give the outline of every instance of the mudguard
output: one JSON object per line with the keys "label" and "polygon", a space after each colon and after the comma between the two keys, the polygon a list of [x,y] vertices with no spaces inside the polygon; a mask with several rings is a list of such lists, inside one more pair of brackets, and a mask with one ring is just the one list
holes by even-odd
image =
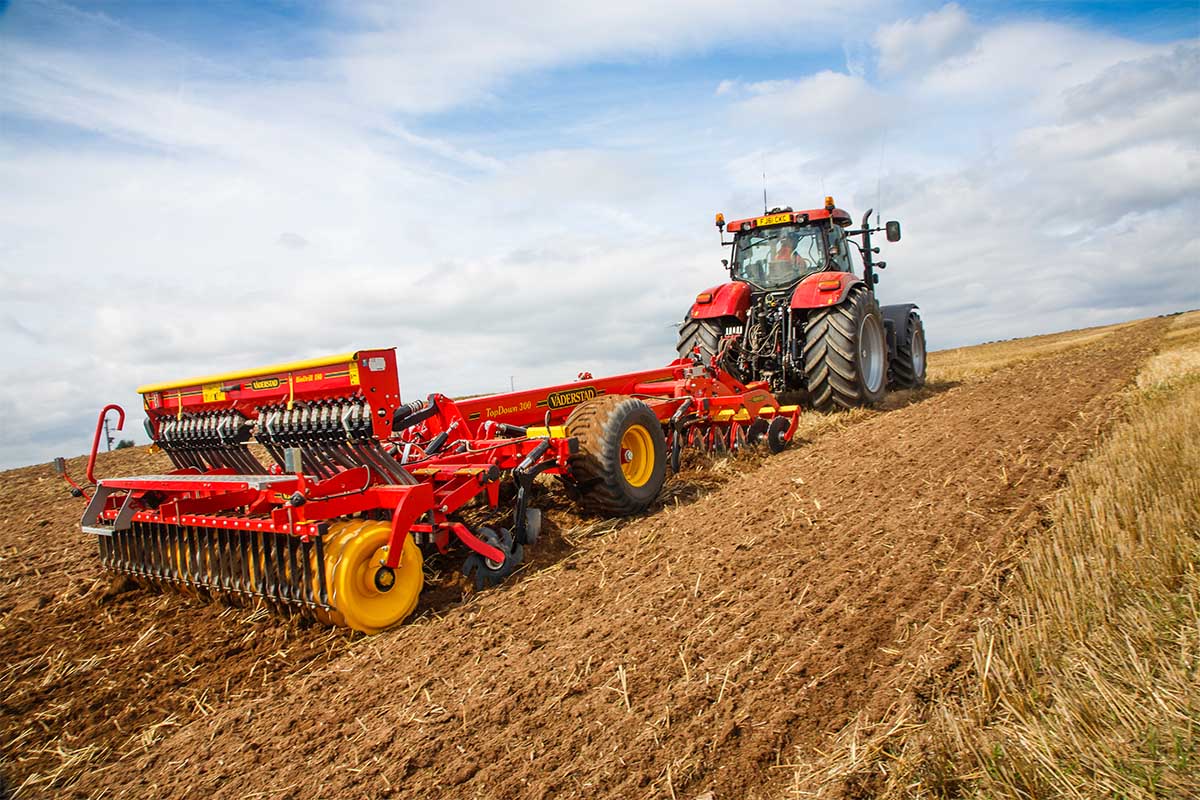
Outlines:
{"label": "mudguard", "polygon": [[907,303],[881,306],[881,313],[883,317],[886,331],[889,354],[889,358],[896,358],[897,337],[906,330],[908,314],[918,308],[917,304]]}
{"label": "mudguard", "polygon": [[[796,309],[808,309],[823,308],[841,303],[854,285],[864,285],[864,280],[850,272],[831,271],[815,273],[804,278],[793,292],[789,307]],[[832,285],[835,280],[837,285]]]}
{"label": "mudguard", "polygon": [[732,282],[704,290],[699,294],[691,309],[689,316],[694,319],[705,319],[732,316],[744,321],[750,308],[751,292],[749,284],[741,282]]}

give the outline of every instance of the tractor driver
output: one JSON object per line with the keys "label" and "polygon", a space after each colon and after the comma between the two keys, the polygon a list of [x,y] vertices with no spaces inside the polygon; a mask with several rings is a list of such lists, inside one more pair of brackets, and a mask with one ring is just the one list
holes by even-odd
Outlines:
{"label": "tractor driver", "polygon": [[797,244],[795,235],[791,232],[784,232],[777,242],[775,251],[771,257],[768,265],[767,278],[772,284],[779,286],[785,285],[796,279],[804,270],[809,263],[796,252]]}

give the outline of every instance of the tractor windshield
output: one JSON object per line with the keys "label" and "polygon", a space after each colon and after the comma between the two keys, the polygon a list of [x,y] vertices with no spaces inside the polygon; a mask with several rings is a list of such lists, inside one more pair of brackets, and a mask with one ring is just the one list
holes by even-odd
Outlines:
{"label": "tractor windshield", "polygon": [[766,290],[786,288],[805,275],[825,269],[825,251],[821,228],[808,226],[784,225],[753,230],[738,236],[734,248],[734,262],[733,277]]}

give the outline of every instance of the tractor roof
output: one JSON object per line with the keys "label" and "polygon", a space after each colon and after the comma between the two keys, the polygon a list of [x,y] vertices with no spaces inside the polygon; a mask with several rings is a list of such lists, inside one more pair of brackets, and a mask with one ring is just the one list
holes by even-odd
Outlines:
{"label": "tractor roof", "polygon": [[761,216],[732,221],[727,224],[727,230],[732,233],[742,232],[756,228],[774,225],[793,223],[809,223],[830,220],[835,224],[844,227],[849,226],[852,222],[849,213],[839,208],[833,207],[822,208],[798,211],[794,211],[790,208],[780,209],[774,209],[771,213]]}

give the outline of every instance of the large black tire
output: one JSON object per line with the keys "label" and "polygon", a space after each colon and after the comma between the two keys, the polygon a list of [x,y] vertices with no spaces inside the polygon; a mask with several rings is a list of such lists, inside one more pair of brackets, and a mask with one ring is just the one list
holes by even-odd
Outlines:
{"label": "large black tire", "polygon": [[878,404],[886,394],[887,374],[887,345],[885,327],[878,305],[865,286],[857,285],[852,288],[843,302],[835,306],[810,312],[805,329],[804,368],[809,404],[818,411],[829,411]]}
{"label": "large black tire", "polygon": [[904,330],[896,330],[896,356],[891,365],[892,384],[900,389],[915,389],[924,386],[926,378],[926,355],[923,323],[917,311],[910,311],[906,318]]}
{"label": "large black tire", "polygon": [[736,322],[735,318],[694,319],[689,315],[680,326],[677,351],[681,358],[691,358],[695,347],[699,347],[702,360],[706,366],[710,363],[713,356],[717,353],[726,325],[731,320]]}
{"label": "large black tire", "polygon": [[657,497],[665,480],[667,461],[665,434],[653,411],[642,400],[615,395],[588,401],[576,407],[566,421],[566,434],[578,440],[579,450],[570,460],[571,478],[583,510],[605,516],[626,516],[644,511]]}

